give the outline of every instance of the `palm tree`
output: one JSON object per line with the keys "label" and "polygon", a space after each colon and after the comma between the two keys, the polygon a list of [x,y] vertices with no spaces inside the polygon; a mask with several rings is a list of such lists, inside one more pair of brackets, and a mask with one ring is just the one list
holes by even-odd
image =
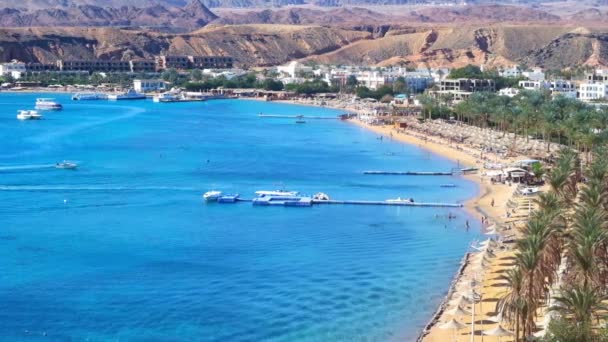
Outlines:
{"label": "palm tree", "polygon": [[591,329],[593,320],[599,321],[599,313],[608,310],[608,306],[604,303],[608,298],[603,289],[586,286],[582,286],[578,285],[562,290],[561,296],[555,297],[556,305],[550,308],[550,310],[558,312],[564,317],[571,320],[576,323],[578,327],[582,330],[581,336],[585,336],[585,341],[590,341],[592,332]]}
{"label": "palm tree", "polygon": [[501,279],[506,281],[509,289],[501,299],[497,302],[496,311],[502,313],[503,319],[515,326],[515,338],[516,342],[519,341],[520,323],[527,313],[523,296],[524,276],[519,266],[506,271],[505,275],[500,276]]}

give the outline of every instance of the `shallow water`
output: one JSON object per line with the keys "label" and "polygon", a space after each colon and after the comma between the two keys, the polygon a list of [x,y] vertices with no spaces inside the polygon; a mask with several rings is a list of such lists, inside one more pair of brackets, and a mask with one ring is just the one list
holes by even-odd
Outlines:
{"label": "shallow water", "polygon": [[[44,340],[249,341],[260,340],[293,341],[413,340],[442,298],[468,244],[478,236],[478,223],[458,209],[326,205],[309,208],[264,208],[245,203],[230,205],[202,204],[201,193],[214,188],[251,198],[255,190],[283,188],[308,193],[325,192],[337,199],[383,200],[400,196],[422,201],[461,202],[477,194],[477,185],[461,178],[418,176],[363,176],[363,170],[448,171],[456,164],[415,147],[377,138],[374,134],[339,120],[307,120],[306,124],[295,124],[294,119],[261,119],[256,114],[297,114],[334,116],[340,112],[318,108],[240,100],[219,100],[202,103],[156,104],[150,101],[104,102],[72,102],[67,95],[56,95],[66,110],[46,113],[43,121],[18,122],[15,111],[32,108],[37,94],[0,94],[0,307],[0,336],[7,340]],[[79,162],[77,171],[54,169],[53,164],[64,159]],[[449,222],[435,216],[456,213],[458,218]],[[458,188],[439,188],[441,183],[456,183]],[[473,223],[471,232],[463,228],[467,219]]]}

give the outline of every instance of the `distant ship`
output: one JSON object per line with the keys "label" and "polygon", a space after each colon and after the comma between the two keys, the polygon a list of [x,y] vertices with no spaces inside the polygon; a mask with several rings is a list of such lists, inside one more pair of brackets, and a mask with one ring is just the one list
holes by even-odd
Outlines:
{"label": "distant ship", "polygon": [[221,191],[209,191],[204,194],[203,195],[204,200],[207,201],[211,202],[212,201],[216,201],[221,197],[222,193]]}
{"label": "distant ship", "polygon": [[41,116],[37,111],[33,110],[19,110],[18,112],[17,119],[20,120],[38,120],[42,118],[42,114]]}
{"label": "distant ship", "polygon": [[79,92],[81,93],[77,93],[72,96],[72,100],[77,100],[81,101],[88,100],[102,100],[107,99],[107,95],[103,94],[104,93],[86,92]]}
{"label": "distant ship", "polygon": [[39,110],[60,110],[63,108],[62,105],[51,98],[38,98],[36,101],[35,108]]}
{"label": "distant ship", "polygon": [[120,94],[111,94],[107,96],[108,100],[137,100],[146,99],[146,95],[145,94],[137,93],[135,90],[131,88],[127,92]]}
{"label": "distant ship", "polygon": [[62,162],[56,163],[55,168],[62,169],[76,169],[78,165],[75,163],[64,161]]}

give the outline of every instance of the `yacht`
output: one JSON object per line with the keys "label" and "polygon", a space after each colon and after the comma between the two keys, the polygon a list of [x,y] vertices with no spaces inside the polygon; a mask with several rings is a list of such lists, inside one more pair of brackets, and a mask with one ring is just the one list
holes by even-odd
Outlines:
{"label": "yacht", "polygon": [[255,194],[260,197],[273,196],[296,196],[300,193],[299,192],[293,191],[287,191],[279,190],[269,191],[263,190],[261,191],[256,191]]}
{"label": "yacht", "polygon": [[76,93],[72,96],[72,100],[102,100],[107,98],[106,94],[101,93],[89,92],[78,92],[80,93]]}
{"label": "yacht", "polygon": [[216,201],[221,197],[222,193],[221,191],[209,191],[203,194],[204,201]]}
{"label": "yacht", "polygon": [[178,95],[170,93],[163,93],[153,97],[153,102],[159,103],[160,102],[177,102],[180,98]]}
{"label": "yacht", "polygon": [[78,165],[75,163],[70,162],[66,161],[64,161],[55,164],[55,168],[60,169],[76,169]]}
{"label": "yacht", "polygon": [[37,111],[33,110],[19,110],[17,115],[17,119],[22,120],[38,120],[42,118],[42,114],[41,116]]}
{"label": "yacht", "polygon": [[119,94],[112,94],[107,96],[108,101],[109,100],[137,100],[146,99],[146,95],[145,94],[137,93],[134,89],[130,88],[127,92]]}
{"label": "yacht", "polygon": [[62,105],[51,98],[38,98],[36,101],[35,108],[39,110],[60,110],[63,108]]}
{"label": "yacht", "polygon": [[403,199],[399,197],[395,199],[387,199],[386,202],[389,203],[414,203],[414,199],[413,198]]}

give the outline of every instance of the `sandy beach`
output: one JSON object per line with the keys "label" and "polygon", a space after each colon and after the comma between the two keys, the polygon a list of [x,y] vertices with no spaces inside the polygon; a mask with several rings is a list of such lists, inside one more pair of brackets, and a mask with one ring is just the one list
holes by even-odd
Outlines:
{"label": "sandy beach", "polygon": [[[475,278],[481,285],[477,291],[481,296],[481,303],[476,304],[475,325],[475,341],[498,341],[497,337],[481,335],[481,331],[495,328],[498,324],[487,320],[487,318],[496,314],[495,309],[496,303],[503,294],[505,289],[498,278],[502,272],[512,266],[512,251],[507,250],[496,253],[483,275],[476,274],[470,266],[473,256],[469,254],[463,257],[463,264],[455,276],[446,298],[421,334],[420,340],[430,342],[451,341],[470,341],[470,326],[461,330],[454,334],[453,330],[440,330],[439,325],[450,320],[453,316],[447,313],[452,306],[448,305],[452,295],[457,289],[465,288],[467,283]],[[480,187],[479,195],[465,203],[465,207],[471,214],[480,219],[484,216],[490,224],[504,224],[506,220],[507,203],[512,199],[515,189],[515,185],[493,184],[480,173],[465,175],[465,177],[478,183]],[[429,151],[457,161],[464,167],[472,167],[483,168],[483,161],[473,155],[467,150],[450,143],[436,138],[430,139],[423,139],[402,129],[397,130],[392,126],[385,126],[370,125],[355,119],[348,122],[365,128],[385,137],[406,143],[416,145]],[[471,316],[454,317],[460,322],[468,325],[471,321]],[[500,341],[512,341],[511,337],[502,337]],[[500,159],[504,162],[515,161],[513,156],[510,160]],[[472,307],[462,308],[469,311]],[[517,156],[518,159],[526,156]]]}

